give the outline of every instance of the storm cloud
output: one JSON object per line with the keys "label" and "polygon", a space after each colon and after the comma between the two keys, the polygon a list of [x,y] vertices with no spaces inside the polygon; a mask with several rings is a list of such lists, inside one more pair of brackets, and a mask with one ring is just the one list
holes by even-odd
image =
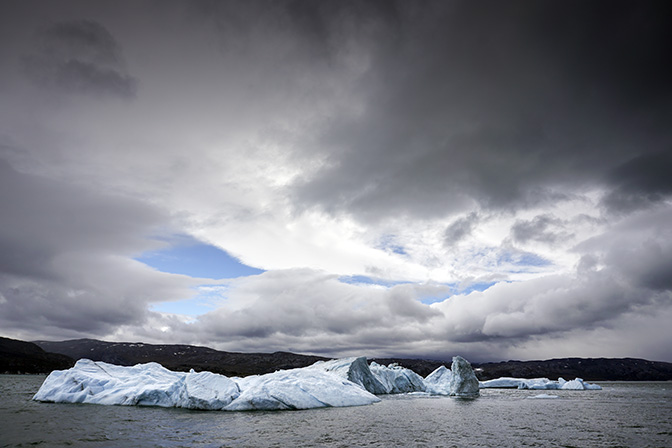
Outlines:
{"label": "storm cloud", "polygon": [[455,244],[464,239],[470,236],[478,220],[478,215],[472,212],[472,213],[465,217],[460,218],[451,223],[445,230],[445,244],[450,245]]}
{"label": "storm cloud", "polygon": [[564,231],[566,223],[559,219],[547,214],[548,215],[540,215],[529,221],[518,221],[513,225],[511,230],[513,239],[518,242],[526,242],[530,240],[534,240],[551,244],[561,239],[565,239],[569,237]]}
{"label": "storm cloud", "polygon": [[640,155],[614,168],[607,173],[607,179],[612,188],[610,192],[604,199],[604,204],[613,212],[627,212],[656,205],[662,203],[672,195],[672,182],[669,175],[672,165],[672,151],[668,150],[649,154]]}
{"label": "storm cloud", "polygon": [[98,23],[86,20],[53,23],[37,33],[34,53],[25,56],[23,60],[25,72],[35,83],[50,88],[75,93],[112,95],[129,98],[135,95],[137,81],[126,73],[120,47],[108,30]]}
{"label": "storm cloud", "polygon": [[[487,207],[521,207],[557,201],[568,188],[600,182],[599,178],[632,159],[668,150],[669,128],[662,117],[669,117],[671,68],[665,55],[669,48],[669,29],[650,3],[605,4],[598,2],[529,3],[515,2],[452,2],[448,5],[437,3],[398,4],[394,20],[380,18],[381,47],[360,43],[371,62],[356,88],[363,99],[361,112],[335,121],[322,135],[323,144],[337,163],[329,163],[298,189],[299,198],[333,209],[345,209],[363,218],[378,219],[394,212],[429,217],[463,210],[473,200]],[[651,166],[630,162],[631,176],[646,177]]]}
{"label": "storm cloud", "polygon": [[[6,335],[28,339],[84,337],[203,344],[236,351],[288,350],[337,356],[354,354],[447,357],[460,353],[476,360],[565,356],[629,356],[671,360],[669,319],[672,314],[671,266],[672,74],[669,17],[658,2],[386,1],[327,2],[299,1],[29,2],[0,3],[0,298],[0,325]],[[234,261],[264,270],[263,274],[216,280],[162,272],[139,261],[146,252],[171,249],[179,238],[224,250]],[[187,308],[200,300],[208,301],[208,312],[166,312],[162,305],[175,302]]]}
{"label": "storm cloud", "polygon": [[0,250],[0,322],[6,331],[12,329],[21,333],[38,331],[48,335],[56,328],[58,334],[78,335],[82,334],[103,335],[122,324],[142,322],[148,312],[147,305],[153,301],[188,297],[193,294],[189,287],[196,284],[193,279],[159,273],[131,259],[140,252],[158,246],[158,242],[150,240],[154,229],[166,218],[162,212],[138,201],[90,192],[57,182],[18,172],[0,159]]}

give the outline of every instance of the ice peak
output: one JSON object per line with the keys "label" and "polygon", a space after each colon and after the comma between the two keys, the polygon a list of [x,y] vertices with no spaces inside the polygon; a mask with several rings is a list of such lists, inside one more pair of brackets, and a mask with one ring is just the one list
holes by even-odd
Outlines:
{"label": "ice peak", "polygon": [[474,372],[470,363],[465,359],[459,356],[455,356],[452,363],[451,370],[452,375],[450,383],[450,396],[467,397],[475,397],[479,395],[479,382]]}

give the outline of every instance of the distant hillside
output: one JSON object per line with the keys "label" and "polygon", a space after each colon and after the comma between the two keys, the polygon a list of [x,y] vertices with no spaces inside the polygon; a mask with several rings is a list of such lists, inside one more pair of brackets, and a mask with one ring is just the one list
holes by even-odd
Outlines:
{"label": "distant hillside", "polygon": [[[566,379],[572,379],[579,377],[588,381],[663,381],[672,380],[672,363],[660,362],[629,358],[610,359],[606,358],[564,358],[539,361],[510,361],[494,363],[472,363],[478,379],[482,381],[503,377],[530,378],[538,378],[543,377],[551,379],[562,377]],[[393,362],[410,369],[421,375],[425,376],[441,365],[451,366],[449,362],[409,359],[385,358],[387,359],[374,359],[377,363],[386,365]]]}
{"label": "distant hillside", "polygon": [[47,373],[57,369],[66,369],[74,365],[74,360],[71,358],[62,354],[48,353],[33,343],[1,337],[0,338],[0,373],[29,373],[33,374],[38,373]]}
{"label": "distant hillside", "polygon": [[177,371],[187,371],[192,368],[197,371],[205,370],[229,376],[245,376],[255,374],[271,373],[277,370],[304,367],[326,358],[282,352],[268,353],[240,353],[220,351],[205,347],[186,345],[159,345],[139,343],[118,343],[87,339],[81,339],[58,342],[38,341],[34,342],[46,351],[63,354],[75,359],[86,358],[93,360],[128,366],[148,362],[157,362],[169,369]]}
{"label": "distant hillside", "polygon": [[672,380],[672,363],[651,361],[631,358],[564,358],[539,361],[511,361],[495,363],[474,364],[474,368],[483,369],[476,372],[480,379],[484,380],[502,377],[532,378],[543,377],[554,379],[561,377],[568,379],[579,377],[589,381],[663,381]]}
{"label": "distant hillside", "polygon": [[[220,351],[205,347],[186,345],[159,345],[139,343],[118,343],[87,339],[57,342],[39,341],[34,342],[48,352],[59,353],[75,359],[86,358],[121,365],[132,365],[154,361],[172,370],[186,371],[192,368],[198,371],[206,370],[230,376],[243,376],[273,372],[277,370],[304,367],[328,358],[283,352],[267,353],[241,353]],[[540,361],[512,361],[493,363],[472,364],[479,379],[484,380],[507,376],[523,378],[547,377],[551,379],[580,377],[588,381],[657,381],[672,380],[672,363],[659,362],[628,358],[619,359],[591,358],[565,358]],[[442,364],[450,367],[450,361],[395,358],[375,358],[371,360],[386,365],[393,362],[413,370],[424,377]]]}

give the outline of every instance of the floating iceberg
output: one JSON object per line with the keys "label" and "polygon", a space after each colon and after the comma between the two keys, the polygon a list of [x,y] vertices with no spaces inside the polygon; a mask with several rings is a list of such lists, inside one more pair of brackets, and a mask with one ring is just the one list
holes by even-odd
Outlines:
{"label": "floating iceberg", "polygon": [[105,404],[110,405],[140,405],[170,407],[180,407],[194,409],[221,409],[233,401],[239,394],[239,389],[236,383],[227,377],[207,372],[198,373],[194,372],[185,373],[169,371],[157,363],[140,364],[132,367],[125,367],[82,359],[77,362],[73,368],[62,371],[53,371],[46,379],[34,397],[38,401]]}
{"label": "floating iceberg", "polygon": [[540,378],[530,379],[506,377],[503,377],[481,382],[479,387],[483,389],[488,388],[506,388],[527,389],[542,390],[559,389],[559,384],[546,378]]}
{"label": "floating iceberg", "polygon": [[456,355],[449,370],[443,365],[423,379],[413,371],[394,364],[383,366],[373,362],[370,367],[364,357],[342,359],[316,363],[312,366],[241,378],[230,378],[210,372],[172,372],[156,362],[127,367],[81,359],[70,370],[52,371],[33,398],[37,401],[65,403],[87,403],[113,405],[139,405],[227,411],[299,409],[368,405],[381,400],[373,394],[392,394],[426,392],[432,394],[466,397],[479,396],[479,388],[560,389],[584,390],[602,388],[577,378],[571,381],[565,380],[502,378],[479,383],[469,362]]}
{"label": "floating iceberg", "polygon": [[544,378],[525,379],[521,378],[502,377],[496,379],[480,382],[480,388],[514,388],[521,389],[544,390],[602,390],[599,385],[587,383],[580,378],[576,378],[575,380],[567,381],[561,378],[555,381]]}
{"label": "floating iceberg", "polygon": [[393,364],[385,366],[372,362],[369,367],[371,372],[384,387],[386,394],[395,394],[417,392],[422,392],[426,391],[426,386],[423,378],[412,370]]}
{"label": "floating iceberg", "polygon": [[449,395],[461,397],[473,397],[479,395],[479,382],[469,362],[460,356],[454,356],[451,368],[452,373],[450,383]]}
{"label": "floating iceberg", "polygon": [[374,403],[381,400],[353,383],[328,372],[305,369],[293,369],[260,376],[233,379],[209,372],[173,372],[156,363],[139,364],[132,367],[125,367],[82,359],[78,361],[73,368],[62,371],[54,371],[49,375],[33,398],[37,401],[77,403],[90,403],[112,405],[139,405],[211,410],[249,410],[304,409],[334,406],[354,406]]}
{"label": "floating iceberg", "polygon": [[567,390],[602,390],[601,386],[585,382],[580,378],[576,378],[570,381],[565,381],[563,378],[559,378],[558,382],[561,386],[560,389]]}
{"label": "floating iceberg", "polygon": [[424,380],[426,391],[433,394],[442,395],[447,395],[461,397],[474,397],[479,395],[479,381],[475,375],[470,363],[462,357],[455,356],[450,370],[443,366],[441,366],[427,376]]}

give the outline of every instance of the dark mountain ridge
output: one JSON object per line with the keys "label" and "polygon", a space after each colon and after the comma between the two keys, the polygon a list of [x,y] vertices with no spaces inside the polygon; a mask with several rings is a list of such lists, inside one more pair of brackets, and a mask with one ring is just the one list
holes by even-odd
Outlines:
{"label": "dark mountain ridge", "polygon": [[[40,351],[38,357],[55,353],[61,355],[61,361],[68,360],[69,364],[42,371],[69,367],[74,359],[86,358],[121,365],[134,365],[139,363],[156,362],[171,370],[186,371],[192,368],[197,371],[207,370],[229,376],[243,376],[268,373],[278,370],[304,367],[329,358],[285,352],[265,353],[242,353],[221,351],[206,347],[179,344],[165,345],[109,342],[91,339],[80,339],[57,342],[47,341],[37,341],[33,344],[20,341],[26,351],[31,346]],[[551,379],[580,377],[588,381],[661,381],[672,380],[672,363],[630,358],[563,358],[539,361],[512,361],[472,364],[479,379],[484,380],[507,376],[523,378],[547,377]],[[441,365],[451,366],[449,361],[397,358],[374,358],[370,360],[386,365],[396,363],[415,371],[423,377]],[[0,372],[12,371],[1,366],[6,365],[7,349],[0,356]],[[0,337],[0,341],[13,341]],[[30,370],[20,369],[24,373]]]}
{"label": "dark mountain ridge", "polygon": [[91,339],[81,339],[57,342],[39,341],[34,342],[46,351],[64,354],[75,359],[86,358],[96,361],[101,361],[124,366],[131,366],[139,363],[156,362],[171,370],[180,371],[187,371],[191,369],[198,371],[204,370],[229,376],[243,376],[268,373],[278,370],[309,366],[320,360],[328,360],[328,358],[284,352],[266,353],[242,353],[221,351],[206,347],[187,345],[160,345],[140,343],[124,343],[108,342]]}
{"label": "dark mountain ridge", "polygon": [[28,373],[33,374],[48,373],[53,370],[66,369],[74,365],[75,360],[63,354],[49,353],[33,343],[8,338],[0,337],[0,373]]}
{"label": "dark mountain ridge", "polygon": [[567,379],[579,377],[589,381],[665,381],[672,380],[672,363],[654,361],[632,358],[562,358],[539,361],[510,361],[495,363],[474,364],[475,368],[483,370],[476,372],[481,380],[503,377],[531,378],[542,377],[553,379],[560,377]]}

